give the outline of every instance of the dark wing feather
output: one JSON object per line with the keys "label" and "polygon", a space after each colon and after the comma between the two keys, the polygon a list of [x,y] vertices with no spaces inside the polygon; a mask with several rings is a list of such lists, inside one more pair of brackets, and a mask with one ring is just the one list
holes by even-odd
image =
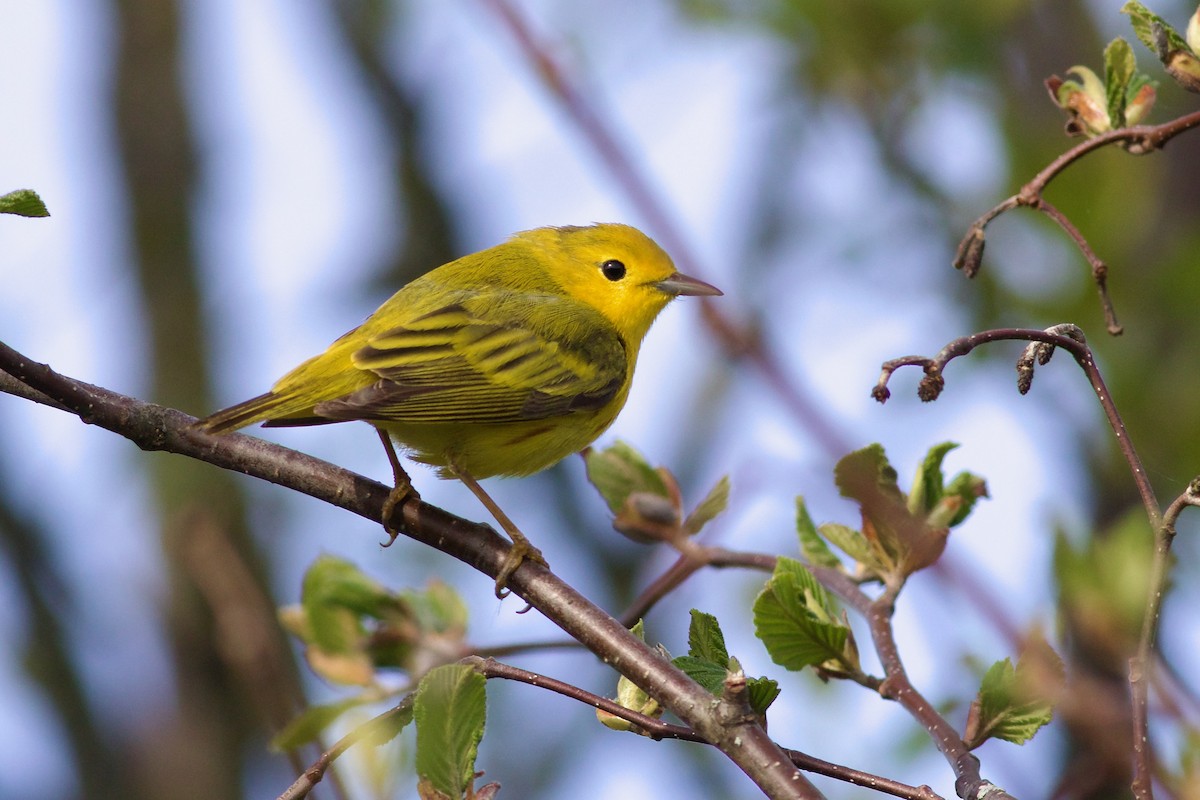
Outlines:
{"label": "dark wing feather", "polygon": [[352,357],[357,368],[374,373],[381,379],[367,388],[317,406],[317,414],[333,419],[362,419],[408,423],[499,423],[543,419],[604,406],[616,396],[627,380],[626,349],[614,327],[594,309],[565,297],[483,293],[411,319],[404,325],[376,334]]}

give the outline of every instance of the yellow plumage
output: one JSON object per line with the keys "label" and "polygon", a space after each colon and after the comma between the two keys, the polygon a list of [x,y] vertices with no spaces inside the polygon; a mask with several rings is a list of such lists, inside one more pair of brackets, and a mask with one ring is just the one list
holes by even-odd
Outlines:
{"label": "yellow plumage", "polygon": [[587,446],[611,424],[626,401],[641,341],[659,312],[677,295],[720,295],[710,285],[678,274],[666,253],[643,233],[626,225],[606,224],[585,227],[542,228],[517,234],[507,242],[443,265],[406,285],[359,326],[281,378],[269,392],[201,420],[200,427],[217,434],[258,422],[279,426],[363,420],[383,429],[417,460],[440,468],[442,478],[464,471],[475,477],[532,474]]}
{"label": "yellow plumage", "polygon": [[404,286],[360,325],[281,378],[269,392],[200,420],[200,429],[220,434],[259,422],[278,427],[362,420],[379,428],[395,473],[396,486],[382,512],[386,528],[396,505],[411,493],[411,486],[388,441],[399,443],[414,459],[437,467],[440,477],[459,477],[491,511],[514,542],[496,578],[497,596],[523,560],[546,561],[475,481],[480,477],[532,474],[591,444],[613,421],[626,401],[641,343],[658,313],[677,295],[719,295],[717,288],[677,272],[667,254],[645,234],[626,225],[604,224],[585,227],[541,228],[517,234],[502,244],[443,265]]}

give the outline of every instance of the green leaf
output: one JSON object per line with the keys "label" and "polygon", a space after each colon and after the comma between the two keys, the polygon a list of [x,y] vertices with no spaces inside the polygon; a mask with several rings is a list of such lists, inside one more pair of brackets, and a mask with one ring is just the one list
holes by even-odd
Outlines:
{"label": "green leaf", "polygon": [[24,189],[10,192],[0,196],[0,213],[12,214],[27,217],[49,217],[50,215],[46,206],[38,194],[32,190]]}
{"label": "green leaf", "polygon": [[1168,22],[1151,12],[1141,3],[1136,0],[1130,0],[1120,9],[1120,13],[1127,14],[1130,18],[1131,24],[1138,38],[1165,63],[1173,51],[1192,52],[1186,41]]}
{"label": "green leaf", "polygon": [[803,497],[799,495],[796,499],[796,526],[799,537],[801,550],[807,560],[815,565],[836,569],[840,569],[842,565],[838,558],[829,548],[821,537],[808,511]]}
{"label": "green leaf", "polygon": [[1111,124],[1114,128],[1124,127],[1126,123],[1125,111],[1128,88],[1136,72],[1136,60],[1131,47],[1127,41],[1119,37],[1111,41],[1104,51],[1105,67],[1105,80],[1107,108]]}
{"label": "green leaf", "polygon": [[421,629],[442,634],[460,634],[465,633],[468,621],[468,609],[462,597],[454,588],[439,580],[434,580],[422,591],[407,590],[400,595]]}
{"label": "green leaf", "polygon": [[324,555],[317,558],[306,572],[303,580],[301,602],[307,608],[314,603],[341,607],[362,614],[378,617],[396,604],[396,600],[391,593],[349,561],[328,555]]}
{"label": "green leaf", "polygon": [[840,523],[822,523],[818,528],[820,535],[848,555],[851,559],[872,569],[878,570],[881,566],[870,545],[861,532]]}
{"label": "green leaf", "polygon": [[613,514],[619,513],[632,493],[640,492],[669,498],[669,493],[662,477],[636,450],[626,443],[619,441],[604,450],[590,450],[586,457],[586,470],[589,481],[597,488]]}
{"label": "green leaf", "polygon": [[718,696],[723,690],[725,679],[729,671],[726,665],[716,663],[703,658],[688,655],[672,658],[672,663],[711,693]]}
{"label": "green leaf", "polygon": [[756,600],[753,609],[756,634],[763,642],[774,662],[790,670],[800,670],[807,666],[825,666],[832,670],[858,669],[857,653],[849,627],[839,620],[833,598],[801,563],[793,559],[780,556],[774,573]]}
{"label": "green leaf", "polygon": [[[946,486],[944,495],[939,505],[929,514],[929,524],[937,526],[955,527],[962,523],[973,510],[978,500],[989,497],[986,481],[981,477],[965,471],[956,474]],[[952,505],[947,501],[955,501]]]}
{"label": "green leaf", "polygon": [[370,721],[371,732],[363,741],[368,744],[379,747],[395,739],[401,732],[414,719],[415,701],[415,693],[410,693],[388,712]]}
{"label": "green leaf", "polygon": [[421,779],[429,782],[433,788],[451,798],[461,798],[473,784],[478,746],[483,734],[486,717],[486,679],[471,667],[463,664],[451,664],[432,669],[421,681],[416,695],[414,713],[417,731],[416,769]]}
{"label": "green leaf", "polygon": [[1060,691],[1065,680],[1062,662],[1049,646],[1038,636],[1022,653],[1015,668],[1008,658],[994,664],[985,674],[978,694],[971,707],[964,739],[970,748],[976,748],[990,737],[1022,745],[1052,719],[1053,699]]}
{"label": "green leaf", "polygon": [[927,453],[915,476],[913,484],[908,496],[908,510],[915,515],[927,514],[941,499],[945,491],[942,464],[946,455],[960,445],[953,442],[944,442],[931,448]]}
{"label": "green leaf", "polygon": [[364,631],[360,616],[366,614],[377,614],[384,603],[395,603],[392,597],[380,586],[347,561],[331,556],[322,556],[311,565],[305,575],[302,586],[301,603],[312,639],[308,641],[330,654],[346,654],[359,647]]}
{"label": "green leaf", "polygon": [[780,693],[778,682],[764,677],[748,679],[747,684],[749,705],[754,712],[760,716],[764,715]]}
{"label": "green leaf", "polygon": [[345,712],[368,701],[361,697],[354,697],[332,703],[310,706],[305,709],[271,740],[270,747],[274,751],[284,752],[296,749],[314,741],[339,717]]}
{"label": "green leaf", "polygon": [[712,488],[704,499],[687,517],[683,524],[683,528],[690,535],[697,533],[709,522],[719,514],[724,511],[728,503],[730,488],[730,482],[728,476],[723,476]]}
{"label": "green leaf", "polygon": [[729,658],[724,637],[717,620],[715,616],[697,610],[692,608],[688,635],[689,655],[693,657],[706,660],[719,665],[724,669],[728,664]]}
{"label": "green leaf", "polygon": [[897,499],[904,499],[899,489],[897,473],[888,460],[882,445],[876,443],[844,456],[835,467],[835,482],[842,496],[855,500],[864,506],[880,494]]}

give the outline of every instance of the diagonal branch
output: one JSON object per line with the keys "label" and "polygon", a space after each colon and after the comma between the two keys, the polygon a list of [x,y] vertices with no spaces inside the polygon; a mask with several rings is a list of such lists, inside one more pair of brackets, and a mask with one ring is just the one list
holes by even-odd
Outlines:
{"label": "diagonal branch", "polygon": [[[65,407],[86,423],[100,426],[125,437],[145,450],[174,452],[247,474],[300,492],[378,522],[390,488],[324,461],[241,434],[213,436],[194,428],[194,418],[179,411],[140,401],[60,375],[0,342],[0,370]],[[509,588],[571,636],[632,681],[726,754],[771,798],[817,798],[821,796],[756,720],[728,707],[566,583],[541,565],[525,562],[510,576]],[[391,522],[407,536],[437,548],[495,579],[511,546],[488,526],[467,521],[411,496],[398,506]]]}

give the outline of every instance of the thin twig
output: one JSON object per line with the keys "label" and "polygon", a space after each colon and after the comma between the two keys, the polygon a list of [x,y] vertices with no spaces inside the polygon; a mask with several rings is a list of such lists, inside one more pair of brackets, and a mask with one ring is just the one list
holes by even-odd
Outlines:
{"label": "thin twig", "polygon": [[1146,673],[1152,663],[1152,657],[1167,579],[1170,551],[1176,532],[1176,521],[1184,509],[1190,506],[1200,506],[1200,478],[1196,478],[1168,507],[1155,531],[1155,549],[1149,579],[1149,595],[1146,602],[1137,651],[1129,663],[1129,675],[1134,733],[1134,775],[1132,783],[1133,795],[1140,800],[1150,800],[1153,796],[1153,757],[1149,742],[1149,684]]}
{"label": "thin twig", "polygon": [[923,400],[935,400],[944,386],[943,370],[952,360],[967,355],[982,344],[1011,340],[1041,343],[1070,352],[1087,377],[1115,436],[1119,448],[1130,470],[1147,515],[1155,529],[1159,528],[1161,515],[1157,500],[1142,463],[1128,435],[1127,430],[1095,362],[1093,353],[1080,334],[1075,338],[1057,331],[1079,331],[1075,326],[1056,326],[1047,330],[1016,328],[994,329],[965,336],[948,342],[934,357],[907,356],[884,362],[878,382],[872,390],[872,396],[881,403],[890,398],[888,383],[893,373],[902,366],[921,366],[925,373],[917,392]]}
{"label": "thin twig", "polygon": [[706,567],[723,568],[745,568],[768,572],[774,570],[776,559],[774,555],[734,551],[723,548],[699,545],[689,539],[684,539],[678,559],[661,575],[649,584],[620,616],[621,622],[630,628],[643,617],[663,598],[696,572]]}
{"label": "thin twig", "polygon": [[303,800],[323,778],[333,762],[353,746],[387,728],[395,716],[409,713],[414,702],[415,692],[408,694],[395,706],[354,729],[329,748],[282,793],[278,796],[277,800]]}
{"label": "thin twig", "polygon": [[956,794],[965,800],[1012,800],[1008,793],[981,777],[979,759],[972,754],[955,729],[914,686],[908,677],[898,650],[891,623],[898,586],[888,587],[872,604],[867,619],[875,649],[884,667],[886,677],[879,691],[882,696],[896,701],[925,728],[954,771]]}
{"label": "thin twig", "polygon": [[1017,192],[990,209],[972,223],[960,243],[953,264],[970,278],[975,276],[980,268],[987,225],[1001,214],[1019,206],[1026,206],[1045,214],[1063,229],[1079,248],[1091,267],[1093,279],[1097,286],[1109,334],[1117,335],[1122,332],[1107,287],[1107,267],[1094,252],[1084,237],[1067,217],[1044,198],[1044,192],[1049,183],[1074,163],[1090,153],[1114,144],[1121,144],[1131,154],[1140,155],[1157,151],[1173,138],[1200,125],[1200,110],[1157,125],[1140,125],[1118,129],[1086,140],[1058,156]]}
{"label": "thin twig", "polygon": [[[557,693],[588,705],[631,723],[633,731],[656,740],[671,739],[706,744],[711,744],[691,728],[666,722],[660,719],[624,707],[617,702],[556,679],[491,659],[468,657],[461,662],[470,664],[488,678],[499,678],[521,682]],[[796,750],[785,750],[795,765],[805,770],[910,800],[936,800],[940,797],[927,786],[915,787],[819,759]]]}

